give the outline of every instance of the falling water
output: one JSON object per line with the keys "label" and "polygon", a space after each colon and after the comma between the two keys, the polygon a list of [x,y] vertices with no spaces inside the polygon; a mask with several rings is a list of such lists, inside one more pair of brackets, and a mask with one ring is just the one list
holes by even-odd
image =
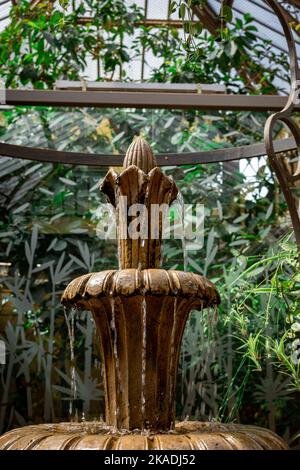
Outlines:
{"label": "falling water", "polygon": [[[140,257],[138,264],[138,270],[141,271],[142,269],[142,257]],[[141,244],[140,242],[141,250],[142,251],[143,251],[145,244],[145,239],[141,239]]]}
{"label": "falling water", "polygon": [[[116,375],[116,390],[117,396],[119,396],[120,390],[121,379],[120,368],[118,352],[117,343],[117,331],[116,327],[115,308],[115,299],[111,297],[110,299],[112,316],[111,320],[111,324],[110,324],[113,336],[113,354],[115,359]],[[117,423],[119,416],[120,412],[118,402],[119,404],[119,400],[117,400],[116,409],[116,413]]]}
{"label": "falling water", "polygon": [[122,256],[120,255],[122,255],[121,250],[121,241],[119,238],[117,241],[117,256],[118,260],[117,258],[118,267],[119,271],[121,268],[121,260]]}
{"label": "falling water", "polygon": [[218,305],[211,306],[208,310],[207,320],[208,332],[210,338],[213,338],[215,330],[218,320]]}
{"label": "falling water", "polygon": [[119,271],[121,269],[122,261],[122,253],[121,244],[123,239],[122,228],[123,220],[120,219],[120,213],[121,207],[120,209],[120,204],[118,204],[114,214],[115,219],[111,219],[116,221],[116,226],[117,246],[117,259],[118,267]]}
{"label": "falling water", "polygon": [[[174,358],[175,350],[175,335],[176,329],[177,309],[177,299],[176,295],[174,299],[173,310],[173,323],[171,335],[171,344],[170,365],[170,369],[173,371],[175,356]],[[173,403],[173,399],[174,387],[175,386],[174,382],[174,378],[173,376],[173,380],[170,381],[169,396],[170,404]],[[175,429],[175,422],[171,422],[171,429]]]}
{"label": "falling water", "polygon": [[215,305],[214,308],[213,319],[214,325],[216,325],[218,321],[218,305]]}
{"label": "falling water", "polygon": [[[215,338],[216,331],[216,327],[218,320],[218,305],[215,305],[213,308],[212,330],[212,340],[215,345],[215,341],[216,337]],[[216,383],[213,388],[213,399],[216,406],[215,408],[217,409],[217,401],[218,393],[216,385]],[[216,360],[216,348],[214,348],[213,351],[213,356],[212,361],[215,362]]]}
{"label": "falling water", "polygon": [[142,361],[141,394],[141,405],[142,413],[143,429],[145,424],[144,422],[145,410],[145,398],[146,376],[146,345],[147,337],[146,333],[147,333],[146,329],[147,325],[147,307],[145,295],[144,294],[142,301],[142,356]]}
{"label": "falling water", "polygon": [[180,190],[178,190],[177,199],[176,197],[175,203],[179,205],[180,214],[181,220],[181,241],[182,247],[183,259],[184,271],[188,271],[188,254],[186,246],[185,233],[184,229],[185,227],[184,206],[184,201],[183,196]]}
{"label": "falling water", "polygon": [[[67,326],[70,348],[70,359],[71,367],[70,365],[71,385],[71,398],[69,404],[69,416],[72,421],[74,414],[74,403],[76,399],[77,393],[76,375],[74,347],[75,335],[74,331],[75,327],[75,315],[78,311],[73,307],[69,310],[64,307],[64,314]],[[79,410],[75,409],[75,421],[78,421],[78,411]]]}

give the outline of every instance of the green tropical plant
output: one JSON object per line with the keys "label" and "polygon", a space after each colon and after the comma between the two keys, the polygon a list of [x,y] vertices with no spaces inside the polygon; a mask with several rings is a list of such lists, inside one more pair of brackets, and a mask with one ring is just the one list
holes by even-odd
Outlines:
{"label": "green tropical plant", "polygon": [[[70,12],[73,2],[64,0],[61,10],[55,7],[55,2],[38,2],[33,9],[30,1],[23,1],[14,5],[10,13],[10,24],[0,35],[0,54],[1,76],[5,78],[7,88],[30,84],[37,88],[53,87],[57,79],[64,79],[77,80],[84,78],[89,56],[98,61],[98,69],[101,60],[104,74],[110,74],[110,80],[122,65],[130,60],[127,47],[124,42],[124,34],[132,35],[134,31],[134,22],[141,18],[140,10],[135,6],[126,6],[121,0],[100,2],[93,0],[78,3]],[[87,16],[92,11],[91,20],[83,24],[79,22],[80,18]]]}

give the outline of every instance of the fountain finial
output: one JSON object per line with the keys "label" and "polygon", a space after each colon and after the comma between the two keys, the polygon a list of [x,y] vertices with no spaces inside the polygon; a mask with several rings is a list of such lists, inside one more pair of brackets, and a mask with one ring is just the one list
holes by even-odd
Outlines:
{"label": "fountain finial", "polygon": [[141,136],[137,136],[133,141],[129,147],[126,153],[123,165],[124,170],[125,169],[132,165],[134,165],[146,173],[149,173],[153,168],[157,166],[157,164],[151,147],[145,139]]}
{"label": "fountain finial", "polygon": [[[123,170],[119,175],[111,169],[101,183],[100,191],[106,195],[109,201],[116,209],[117,232],[119,251],[119,265],[121,269],[134,268],[144,269],[160,267],[163,231],[163,210],[175,200],[178,192],[177,186],[171,178],[163,173],[157,164],[151,147],[144,138],[139,136],[131,144],[128,149],[124,161]],[[134,234],[130,233],[130,228],[136,228]]]}

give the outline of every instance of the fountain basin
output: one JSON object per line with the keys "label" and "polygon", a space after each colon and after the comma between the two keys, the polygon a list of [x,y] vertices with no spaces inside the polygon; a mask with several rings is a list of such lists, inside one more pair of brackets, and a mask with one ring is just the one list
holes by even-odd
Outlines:
{"label": "fountain basin", "polygon": [[[215,285],[203,277],[194,273],[160,269],[163,232],[163,214],[157,209],[170,205],[176,197],[178,190],[173,180],[163,174],[157,166],[151,147],[140,137],[129,146],[124,162],[123,171],[119,174],[110,169],[100,187],[116,210],[119,263],[121,269],[86,274],[72,281],[63,292],[62,301],[66,309],[85,309],[92,313],[99,337],[104,369],[105,407],[105,422],[96,422],[44,424],[13,430],[0,437],[0,450],[115,450],[242,450],[287,449],[285,442],[272,432],[258,427],[232,424],[189,422],[175,423],[175,388],[180,348],[186,322],[191,310],[215,309],[221,301]],[[144,207],[143,215],[135,225],[138,236],[128,237],[135,212],[127,211],[127,202],[131,207]]]}
{"label": "fountain basin", "polygon": [[192,309],[202,310],[207,307],[215,307],[221,302],[216,287],[204,277],[191,273],[158,269],[124,269],[87,274],[72,281],[67,287],[62,297],[62,302],[66,307],[70,306],[90,310],[94,318],[99,337],[104,367],[104,378],[106,402],[106,423],[119,429],[144,429],[169,431],[174,428],[175,418],[174,407],[176,378],[181,341],[188,316]]}
{"label": "fountain basin", "polygon": [[176,424],[174,431],[166,433],[157,433],[135,431],[117,430],[99,422],[44,424],[26,427],[13,430],[0,437],[0,450],[180,450],[189,451],[212,450],[287,450],[288,448],[285,442],[274,433],[268,430],[253,425],[224,424],[209,422],[184,421]]}

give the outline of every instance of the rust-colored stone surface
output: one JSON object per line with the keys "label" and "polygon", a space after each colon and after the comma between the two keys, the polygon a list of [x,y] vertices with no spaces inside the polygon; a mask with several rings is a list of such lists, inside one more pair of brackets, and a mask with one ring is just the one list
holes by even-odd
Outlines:
{"label": "rust-colored stone surface", "polygon": [[209,450],[284,450],[288,448],[284,441],[271,431],[254,426],[241,426],[243,425],[199,422],[186,422],[178,423],[172,433],[162,433],[140,432],[130,433],[109,428],[103,424],[92,422],[88,423],[73,423],[45,424],[34,426],[30,426],[13,430],[0,437],[0,450],[188,450],[192,451]]}

